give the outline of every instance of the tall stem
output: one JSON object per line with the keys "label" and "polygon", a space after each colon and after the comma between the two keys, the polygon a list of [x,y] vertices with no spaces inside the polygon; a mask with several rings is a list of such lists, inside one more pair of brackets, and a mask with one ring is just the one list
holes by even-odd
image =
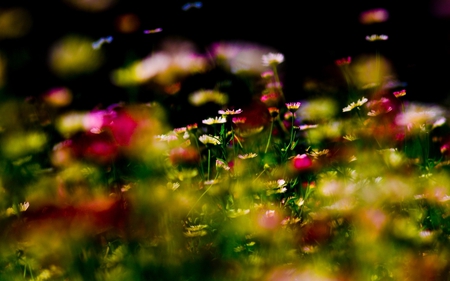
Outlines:
{"label": "tall stem", "polygon": [[294,113],[292,113],[293,115],[291,119],[291,131],[290,136],[289,149],[291,149],[294,138]]}
{"label": "tall stem", "polygon": [[273,65],[273,69],[274,77],[278,87],[276,88],[278,89],[283,101],[285,101],[285,99],[281,84],[278,73],[276,65]]}
{"label": "tall stem", "polygon": [[207,172],[207,176],[208,174],[207,178],[208,182],[210,179],[210,157],[211,159],[210,154],[211,154],[210,151],[212,150],[208,149],[208,165],[207,170],[208,168]]}
{"label": "tall stem", "polygon": [[274,121],[272,117],[271,124],[269,135],[268,141],[265,149],[265,153],[267,153],[271,140],[271,139],[273,128]]}

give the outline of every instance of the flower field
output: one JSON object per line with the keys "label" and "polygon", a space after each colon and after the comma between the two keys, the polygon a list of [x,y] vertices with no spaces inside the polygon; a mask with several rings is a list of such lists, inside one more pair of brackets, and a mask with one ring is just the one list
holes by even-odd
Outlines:
{"label": "flower field", "polygon": [[[325,281],[364,280],[450,280],[450,140],[449,111],[442,104],[420,103],[408,97],[408,84],[397,79],[390,63],[378,49],[390,38],[382,34],[369,34],[364,40],[373,46],[373,53],[337,58],[328,65],[345,88],[336,95],[333,86],[311,80],[302,87],[320,93],[306,98],[287,92],[284,84],[286,57],[272,47],[248,42],[215,42],[203,52],[186,40],[167,40],[146,55],[119,66],[103,66],[108,57],[106,50],[115,40],[106,37],[94,42],[82,37],[67,36],[52,48],[49,58],[49,66],[62,80],[80,76],[88,77],[106,67],[111,84],[128,94],[111,102],[86,109],[72,88],[58,84],[38,96],[19,98],[8,93],[7,58],[0,54],[0,168],[0,280],[255,280],[276,281],[299,280]],[[162,29],[145,30],[145,34],[160,33]],[[185,9],[200,8],[197,1]]]}

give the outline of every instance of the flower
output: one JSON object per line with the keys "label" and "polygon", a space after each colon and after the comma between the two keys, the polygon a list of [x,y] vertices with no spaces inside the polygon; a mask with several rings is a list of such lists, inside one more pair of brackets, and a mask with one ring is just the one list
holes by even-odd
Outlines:
{"label": "flower", "polygon": [[399,114],[396,118],[396,123],[401,126],[407,126],[408,130],[414,127],[420,127],[424,125],[432,125],[439,121],[438,123],[442,123],[442,118],[445,113],[443,109],[437,106],[424,105],[413,103],[406,107],[405,112]]}
{"label": "flower", "polygon": [[267,54],[262,56],[262,64],[265,66],[270,66],[279,64],[283,62],[284,60],[284,55],[280,53],[269,53]]}
{"label": "flower", "polygon": [[386,35],[378,35],[374,34],[370,36],[366,36],[366,40],[371,42],[376,41],[384,41],[388,39],[388,36]]}
{"label": "flower", "polygon": [[343,58],[339,59],[338,58],[335,62],[337,66],[349,65],[351,62],[351,57],[350,56]]}
{"label": "flower", "polygon": [[299,128],[299,130],[304,130],[316,128],[319,126],[316,124],[303,124],[305,125],[301,125],[297,128]]}
{"label": "flower", "polygon": [[257,154],[255,153],[247,153],[249,154],[239,155],[237,156],[241,159],[249,159],[257,157]]}
{"label": "flower", "polygon": [[295,102],[291,103],[286,103],[286,105],[289,111],[294,112],[299,109],[299,108],[301,105],[301,103],[299,102]]}
{"label": "flower", "polygon": [[210,136],[206,135],[203,135],[199,137],[200,142],[201,142],[206,145],[210,144],[214,145],[218,145],[221,144],[221,143],[217,137]]}
{"label": "flower", "polygon": [[233,123],[236,124],[241,124],[245,123],[246,119],[245,117],[233,117],[232,120]]}
{"label": "flower", "polygon": [[228,166],[228,164],[223,161],[219,159],[216,159],[216,167],[223,168],[224,170],[228,170],[232,169]]}
{"label": "flower", "polygon": [[388,20],[389,16],[389,15],[388,11],[382,8],[376,8],[369,10],[365,11],[360,14],[359,19],[360,23],[365,24],[370,24],[384,22]]}
{"label": "flower", "polygon": [[270,93],[265,94],[260,98],[261,102],[262,102],[268,106],[273,106],[277,104],[281,98],[281,97],[278,93],[274,92],[270,92]]}
{"label": "flower", "polygon": [[224,105],[227,104],[228,100],[228,96],[225,94],[217,91],[211,90],[201,90],[193,93],[189,95],[188,99],[191,104],[195,106],[200,106],[205,104],[209,102],[212,102],[220,105]]}
{"label": "flower", "polygon": [[270,114],[273,118],[277,117],[279,113],[279,109],[275,107],[269,107],[268,110]]}
{"label": "flower", "polygon": [[178,140],[178,136],[174,133],[170,133],[172,134],[163,135],[165,134],[161,135],[156,135],[155,138],[160,141],[165,141],[169,142]]}
{"label": "flower", "polygon": [[273,71],[268,70],[270,71],[266,71],[261,74],[261,77],[264,78],[272,78],[274,75]]}
{"label": "flower", "polygon": [[186,131],[186,127],[181,127],[179,128],[175,128],[172,130],[176,133],[185,133]]}
{"label": "flower", "polygon": [[299,154],[293,158],[292,161],[292,165],[294,170],[299,171],[307,170],[307,169],[311,168],[312,164],[313,164],[311,160],[308,156],[307,154]]}
{"label": "flower", "polygon": [[393,95],[397,98],[401,97],[406,95],[406,91],[405,89],[401,89],[403,90],[393,92]]}
{"label": "flower", "polygon": [[234,115],[242,113],[242,109],[233,110],[227,109],[225,110],[219,110],[218,113],[224,115]]}
{"label": "flower", "polygon": [[202,123],[209,125],[216,124],[226,123],[226,119],[222,117],[216,117],[214,118],[209,118],[202,121]]}
{"label": "flower", "polygon": [[367,103],[367,107],[371,110],[366,114],[369,116],[375,117],[381,114],[387,113],[393,110],[392,104],[391,103],[389,99],[383,97],[379,100],[374,100]]}
{"label": "flower", "polygon": [[368,100],[367,98],[363,97],[363,98],[359,100],[355,103],[356,102],[353,102],[349,105],[347,107],[343,108],[343,112],[348,112],[357,107],[359,107],[366,103]]}
{"label": "flower", "polygon": [[266,70],[264,66],[261,63],[261,57],[266,54],[272,51],[273,49],[263,46],[251,43],[243,42],[217,42],[212,45],[210,49],[211,55],[222,65],[226,66],[233,73],[238,73],[245,72],[258,74]]}
{"label": "flower", "polygon": [[192,124],[188,125],[187,124],[186,128],[189,132],[190,131],[197,129],[198,127],[197,123]]}

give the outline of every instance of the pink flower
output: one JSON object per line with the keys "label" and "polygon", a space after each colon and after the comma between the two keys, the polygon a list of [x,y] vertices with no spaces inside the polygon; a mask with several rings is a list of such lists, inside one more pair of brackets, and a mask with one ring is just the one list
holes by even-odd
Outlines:
{"label": "pink flower", "polygon": [[292,166],[295,171],[302,171],[307,170],[311,168],[313,164],[311,159],[305,154],[299,154],[293,158],[292,161]]}
{"label": "pink flower", "polygon": [[128,146],[133,135],[138,125],[137,121],[127,112],[123,110],[118,112],[116,116],[105,126],[110,129],[113,136],[118,145],[124,146]]}
{"label": "pink flower", "polygon": [[282,221],[280,214],[275,210],[265,210],[267,211],[262,211],[258,216],[258,225],[265,229],[269,230],[274,229],[279,226],[281,225],[281,221]]}

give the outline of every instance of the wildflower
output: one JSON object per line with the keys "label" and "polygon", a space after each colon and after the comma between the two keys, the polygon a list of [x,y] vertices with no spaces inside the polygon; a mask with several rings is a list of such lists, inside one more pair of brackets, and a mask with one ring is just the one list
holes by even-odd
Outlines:
{"label": "wildflower", "polygon": [[54,107],[62,107],[66,106],[72,102],[72,92],[67,88],[62,87],[58,88],[54,88],[50,90],[43,96],[43,100],[50,105]]}
{"label": "wildflower", "polygon": [[255,153],[247,153],[249,154],[239,155],[238,154],[238,158],[243,159],[251,159],[257,157],[257,154]]}
{"label": "wildflower", "polygon": [[381,98],[380,100],[376,100],[368,102],[367,105],[371,110],[368,112],[368,116],[373,116],[371,117],[377,116],[381,114],[387,113],[393,110],[393,108],[389,99],[385,98]]}
{"label": "wildflower", "polygon": [[173,141],[178,140],[178,138],[176,134],[170,134],[166,135],[162,134],[164,135],[158,135],[154,137],[160,141],[165,141],[169,142]]}
{"label": "wildflower", "polygon": [[268,184],[270,189],[266,191],[267,195],[277,194],[281,193],[285,193],[287,190],[286,186],[287,184],[285,180],[284,179],[280,179],[275,182],[269,182]]}
{"label": "wildflower", "polygon": [[284,60],[284,55],[280,53],[269,53],[267,54],[262,56],[262,64],[265,66],[271,66],[279,64],[283,62]]}
{"label": "wildflower", "polygon": [[269,82],[271,83],[267,83],[265,87],[266,87],[267,90],[279,89],[283,87],[282,86],[281,82]]}
{"label": "wildflower", "polygon": [[194,225],[196,226],[191,226],[186,228],[186,231],[188,232],[184,232],[184,235],[187,237],[196,237],[203,236],[207,235],[207,231],[203,229],[208,228],[208,225]]}
{"label": "wildflower", "polygon": [[178,182],[173,182],[175,183],[169,182],[168,181],[167,186],[168,188],[174,191],[178,189],[180,187],[180,183]]}
{"label": "wildflower", "polygon": [[309,158],[307,154],[298,154],[297,156],[293,157],[292,161],[292,165],[293,167],[296,171],[300,171],[308,169],[312,166],[312,162],[310,158]]}
{"label": "wildflower", "polygon": [[329,151],[329,149],[323,149],[325,150],[317,151],[312,151],[308,153],[308,154],[314,158],[319,158],[319,157],[328,155]]}
{"label": "wildflower", "polygon": [[271,93],[265,94],[260,98],[261,102],[262,102],[268,106],[273,106],[277,104],[281,98],[281,97],[278,93],[274,92],[269,92]]}
{"label": "wildflower", "polygon": [[206,135],[203,135],[199,137],[199,139],[203,144],[208,145],[208,144],[217,145],[221,144],[221,143],[217,137],[214,137]]}
{"label": "wildflower", "polygon": [[353,102],[347,106],[348,107],[343,108],[343,112],[348,112],[355,108],[359,107],[366,103],[368,100],[367,98],[363,97],[363,98],[359,100],[355,103],[356,102]]}
{"label": "wildflower", "polygon": [[264,78],[272,78],[274,75],[273,71],[268,70],[270,71],[266,71],[261,74],[261,77]]}
{"label": "wildflower", "polygon": [[261,64],[261,57],[271,51],[269,48],[255,44],[243,42],[221,42],[219,43],[213,43],[211,50],[211,54],[222,64],[223,64],[231,69],[229,70],[233,73],[245,72],[256,73],[260,73],[267,69]]}
{"label": "wildflower", "polygon": [[205,104],[211,102],[221,105],[223,105],[227,104],[228,100],[228,96],[225,94],[217,91],[211,90],[200,90],[189,95],[188,99],[191,104],[195,106],[200,106]]}
{"label": "wildflower", "polygon": [[305,125],[301,125],[297,128],[299,128],[299,130],[304,130],[316,128],[319,126],[316,124],[303,124]]}
{"label": "wildflower", "polygon": [[232,120],[233,123],[236,124],[241,124],[245,123],[246,119],[245,117],[233,117]]}
{"label": "wildflower", "polygon": [[223,168],[223,169],[228,171],[229,169],[230,171],[230,167],[223,161],[219,159],[216,159],[216,167]]}
{"label": "wildflower", "polygon": [[172,42],[166,41],[164,49],[153,53],[149,56],[140,61],[138,61],[127,67],[122,69],[115,70],[112,75],[113,83],[122,86],[137,84],[146,82],[150,80],[154,80],[159,84],[166,86],[174,84],[179,76],[184,76],[202,71],[206,66],[206,59],[201,55],[193,51],[193,46],[188,42]]}
{"label": "wildflower", "polygon": [[393,92],[393,95],[397,98],[401,97],[406,95],[406,90],[404,89],[402,90]]}
{"label": "wildflower", "polygon": [[349,55],[348,57],[339,59],[335,61],[336,65],[341,66],[345,65],[349,65],[351,62],[351,58]]}
{"label": "wildflower", "polygon": [[269,107],[268,109],[270,114],[273,118],[277,117],[279,113],[279,109],[275,107]]}
{"label": "wildflower", "polygon": [[250,213],[250,210],[248,209],[240,209],[234,210],[236,209],[231,209],[227,211],[227,216],[230,218],[234,218],[242,216]]}
{"label": "wildflower", "polygon": [[366,36],[366,40],[371,42],[376,41],[384,41],[388,39],[388,36],[386,35],[378,35],[374,34],[370,36]]}
{"label": "wildflower", "polygon": [[7,216],[17,215],[18,214],[17,211],[21,212],[25,212],[28,208],[30,204],[28,203],[30,202],[26,202],[22,203],[19,203],[19,204],[17,209],[12,207],[8,208],[7,208],[6,212]]}
{"label": "wildflower", "polygon": [[132,185],[130,184],[125,184],[127,185],[123,185],[122,189],[121,187],[121,192],[125,192],[129,191],[132,187]]}
{"label": "wildflower", "polygon": [[174,132],[180,134],[178,133],[182,133],[186,132],[186,127],[180,127],[182,128],[177,128],[173,129]]}
{"label": "wildflower", "polygon": [[349,135],[347,135],[343,136],[343,138],[349,141],[354,141],[358,139],[355,135],[351,134]]}
{"label": "wildflower", "polygon": [[192,124],[186,126],[186,127],[188,131],[191,131],[197,129],[198,127],[197,123]]}
{"label": "wildflower", "polygon": [[410,129],[415,126],[418,127],[425,125],[431,125],[437,122],[442,122],[443,118],[444,110],[437,106],[431,106],[416,104],[410,104],[403,113],[399,114],[396,118],[396,123],[402,126],[406,126]]}
{"label": "wildflower", "polygon": [[26,211],[28,208],[30,204],[29,202],[25,202],[23,203],[19,203],[19,211],[22,212]]}
{"label": "wildflower", "polygon": [[291,103],[286,103],[287,109],[291,112],[293,113],[294,112],[298,110],[301,105],[301,103],[299,102],[295,102]]}
{"label": "wildflower", "polygon": [[365,11],[360,14],[359,21],[363,24],[370,24],[384,22],[388,20],[389,16],[389,15],[388,11],[382,8],[375,8],[377,9],[373,9]]}
{"label": "wildflower", "polygon": [[258,225],[265,229],[272,229],[276,228],[280,224],[282,220],[279,213],[274,210],[266,210],[265,212],[263,211],[259,214],[258,219]]}
{"label": "wildflower", "polygon": [[437,127],[439,127],[443,125],[444,123],[445,125],[446,119],[445,117],[442,117],[440,118],[433,123],[432,128],[433,129]]}
{"label": "wildflower", "polygon": [[226,123],[226,119],[222,117],[216,117],[214,118],[209,118],[202,121],[202,123],[209,125],[216,124]]}
{"label": "wildflower", "polygon": [[225,110],[219,110],[218,113],[224,115],[234,115],[242,113],[242,109],[234,110],[227,109]]}

